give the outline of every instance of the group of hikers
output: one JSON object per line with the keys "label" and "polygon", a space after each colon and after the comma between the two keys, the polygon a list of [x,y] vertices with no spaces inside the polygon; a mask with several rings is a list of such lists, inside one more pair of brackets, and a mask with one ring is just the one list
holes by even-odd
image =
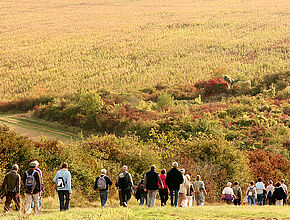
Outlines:
{"label": "group of hikers", "polygon": [[[156,166],[152,165],[150,171],[146,172],[143,178],[139,182],[135,194],[140,206],[145,204],[149,207],[154,207],[158,192],[161,200],[161,206],[166,206],[170,194],[171,206],[176,207],[191,207],[195,202],[197,206],[203,206],[205,202],[205,196],[207,193],[204,182],[201,180],[201,176],[197,175],[195,180],[192,184],[190,175],[185,173],[184,169],[178,169],[178,162],[173,162],[172,169],[167,172],[162,168],[160,176],[156,171]],[[257,199],[257,205],[263,205],[267,204],[280,206],[285,205],[288,196],[287,187],[283,179],[274,186],[271,180],[266,188],[260,177],[257,183],[251,182],[248,188],[243,202],[247,203],[250,205],[255,205]],[[41,206],[41,195],[44,191],[42,173],[39,167],[39,161],[34,161],[29,163],[29,168],[24,174],[22,180],[25,187],[25,214],[31,214],[33,208],[34,214],[38,214]],[[12,166],[11,171],[6,174],[1,188],[1,193],[2,197],[6,196],[4,211],[6,212],[10,209],[11,201],[14,200],[16,211],[20,210],[20,190],[21,178],[18,172],[20,167],[16,164]],[[63,163],[60,170],[56,174],[53,181],[56,185],[56,189],[59,197],[60,205],[60,211],[69,210],[70,198],[72,192],[71,185],[71,175],[68,169],[68,163]],[[118,176],[116,183],[118,189],[120,202],[120,206],[127,207],[133,191],[133,181],[131,175],[127,170],[127,166],[123,166],[122,171]],[[109,188],[113,183],[107,175],[107,170],[102,168],[101,175],[96,178],[94,188],[94,192],[99,191],[101,202],[101,206],[105,208],[109,193]],[[242,191],[237,180],[232,188],[232,183],[229,182],[222,192],[222,200],[229,204],[242,205]]]}

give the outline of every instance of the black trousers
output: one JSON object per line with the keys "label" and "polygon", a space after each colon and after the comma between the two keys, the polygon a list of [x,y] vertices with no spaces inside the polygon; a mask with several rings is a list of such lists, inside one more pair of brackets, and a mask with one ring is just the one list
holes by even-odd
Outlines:
{"label": "black trousers", "polygon": [[68,210],[69,208],[70,201],[70,197],[69,190],[59,190],[57,191],[58,193],[60,204],[60,211]]}
{"label": "black trousers", "polygon": [[128,203],[131,197],[131,189],[121,189],[119,192],[120,205],[122,206],[126,206]]}
{"label": "black trousers", "polygon": [[15,203],[16,212],[17,211],[21,210],[20,209],[20,199],[19,194],[18,194],[14,192],[8,192],[7,196],[6,194],[6,199],[4,209],[4,211],[8,211],[10,207],[10,206],[12,199]]}
{"label": "black trousers", "polygon": [[234,199],[234,205],[241,205],[241,199]]}
{"label": "black trousers", "polygon": [[161,201],[161,207],[164,203],[165,206],[168,199],[168,189],[166,188],[162,188],[164,189],[159,189],[159,194]]}

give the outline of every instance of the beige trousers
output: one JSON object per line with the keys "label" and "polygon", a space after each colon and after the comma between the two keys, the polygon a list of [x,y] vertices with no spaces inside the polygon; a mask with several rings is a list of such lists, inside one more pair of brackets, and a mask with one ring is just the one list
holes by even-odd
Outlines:
{"label": "beige trousers", "polygon": [[184,193],[179,193],[178,202],[178,206],[181,207],[185,207],[186,205],[186,194]]}
{"label": "beige trousers", "polygon": [[31,205],[32,207],[32,197],[33,199],[34,204],[33,209],[35,214],[38,215],[39,213],[39,197],[38,193],[36,194],[32,194],[34,195],[29,194],[25,194],[25,213],[29,215],[30,213],[31,215],[32,210]]}

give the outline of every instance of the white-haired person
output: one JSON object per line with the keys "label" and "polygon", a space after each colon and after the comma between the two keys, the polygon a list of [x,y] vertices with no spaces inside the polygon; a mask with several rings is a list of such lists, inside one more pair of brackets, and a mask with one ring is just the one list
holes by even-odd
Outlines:
{"label": "white-haired person", "polygon": [[224,188],[222,192],[222,200],[226,201],[227,204],[231,204],[235,198],[235,197],[232,187],[231,189],[232,183],[230,182],[228,182],[227,185],[228,186]]}
{"label": "white-haired person", "polygon": [[183,176],[181,172],[176,168],[178,168],[178,164],[177,162],[173,162],[172,166],[173,168],[169,171],[168,171],[165,182],[168,186],[170,191],[171,202],[171,206],[175,206],[176,208],[177,204],[179,195],[180,185],[181,184],[183,183]]}
{"label": "white-haired person", "polygon": [[130,174],[130,173],[127,172],[128,167],[124,165],[122,168],[122,172],[119,174],[118,179],[116,183],[117,188],[118,186],[119,193],[120,205],[126,207],[128,206],[128,203],[131,197],[132,190],[133,184],[132,178]]}
{"label": "white-haired person", "polygon": [[101,207],[105,207],[108,198],[109,192],[109,186],[113,185],[112,184],[112,181],[110,179],[106,174],[107,174],[107,170],[106,169],[102,169],[101,171],[101,175],[96,178],[94,189],[94,192],[97,192],[97,188],[99,190],[101,202]]}

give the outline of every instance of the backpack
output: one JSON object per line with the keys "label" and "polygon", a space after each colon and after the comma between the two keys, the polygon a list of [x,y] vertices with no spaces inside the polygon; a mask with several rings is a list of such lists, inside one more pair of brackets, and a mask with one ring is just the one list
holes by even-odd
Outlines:
{"label": "backpack", "polygon": [[200,193],[200,188],[199,184],[200,186],[199,182],[200,183],[198,180],[196,183],[195,181],[194,188],[194,192],[196,193]]}
{"label": "backpack", "polygon": [[37,184],[34,176],[35,172],[38,172],[34,170],[30,176],[27,170],[25,173],[26,173],[26,177],[25,186],[26,190],[32,193],[33,193],[34,189],[35,189],[36,185]]}
{"label": "backpack", "polygon": [[127,179],[128,174],[126,173],[120,173],[119,175],[119,179],[118,184],[120,189],[124,189],[128,188],[129,184],[128,177]]}
{"label": "backpack", "polygon": [[104,174],[103,176],[100,176],[97,182],[97,186],[99,190],[105,190],[107,185],[106,182]]}
{"label": "backpack", "polygon": [[62,176],[58,177],[56,184],[57,184],[57,188],[60,189],[64,188],[65,186],[65,182]]}
{"label": "backpack", "polygon": [[249,196],[253,196],[254,194],[254,188],[251,188],[251,186],[247,194]]}

